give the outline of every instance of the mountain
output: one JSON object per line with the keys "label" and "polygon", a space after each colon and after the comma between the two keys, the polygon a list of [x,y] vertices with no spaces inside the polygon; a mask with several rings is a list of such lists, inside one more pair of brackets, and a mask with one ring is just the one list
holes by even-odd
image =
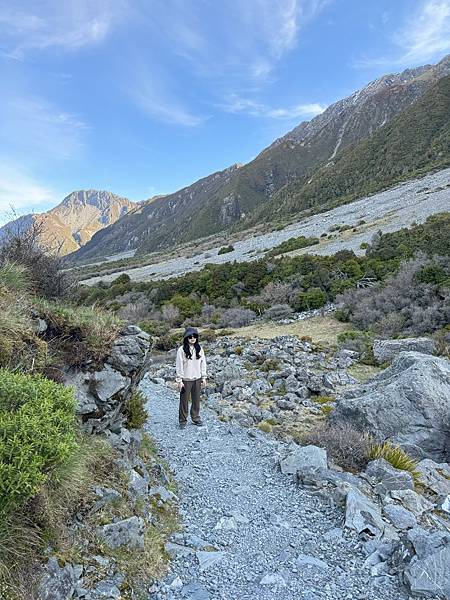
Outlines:
{"label": "mountain", "polygon": [[252,216],[256,220],[285,216],[304,210],[327,209],[373,193],[408,179],[419,176],[431,170],[440,169],[450,166],[450,76],[446,76],[434,84],[422,97],[387,124],[375,132],[370,138],[354,143],[337,155],[333,161],[318,169],[310,176],[299,179],[285,186],[276,193],[269,212],[267,205]]}
{"label": "mountain", "polygon": [[16,232],[27,230],[34,222],[40,230],[41,238],[44,244],[54,249],[58,249],[60,254],[64,255],[75,251],[88,242],[96,232],[115,223],[123,216],[138,209],[140,205],[125,198],[120,197],[108,191],[85,190],[71,192],[59,205],[45,213],[30,215],[24,215],[0,228],[0,239],[9,233],[7,231]]}
{"label": "mountain", "polygon": [[302,123],[263,151],[251,162],[242,166],[236,165],[207,177],[177,192],[156,200],[143,207],[139,216],[133,215],[98,233],[74,255],[73,260],[87,260],[135,248],[140,253],[158,250],[175,245],[179,241],[189,241],[222,231],[233,226],[246,227],[256,224],[263,213],[265,221],[277,212],[278,203],[283,202],[280,190],[312,176],[316,170],[326,165],[332,165],[345,149],[362,140],[367,139],[419,99],[441,78],[450,74],[450,54],[436,65],[430,65],[406,70],[399,74],[386,75],[348,97],[333,104],[326,111],[309,122]]}

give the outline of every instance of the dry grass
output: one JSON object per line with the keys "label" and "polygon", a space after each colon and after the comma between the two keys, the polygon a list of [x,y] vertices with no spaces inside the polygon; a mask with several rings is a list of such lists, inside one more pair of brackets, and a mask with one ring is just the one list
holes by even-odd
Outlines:
{"label": "dry grass", "polygon": [[289,324],[257,323],[236,330],[230,337],[253,339],[255,338],[270,339],[283,335],[292,335],[300,338],[307,336],[311,338],[312,342],[316,344],[337,345],[337,335],[349,329],[349,325],[338,321],[330,316],[324,316],[322,317],[314,317]]}
{"label": "dry grass", "polygon": [[383,370],[381,367],[359,363],[355,363],[347,368],[348,373],[356,379],[362,383],[364,383],[379,373]]}

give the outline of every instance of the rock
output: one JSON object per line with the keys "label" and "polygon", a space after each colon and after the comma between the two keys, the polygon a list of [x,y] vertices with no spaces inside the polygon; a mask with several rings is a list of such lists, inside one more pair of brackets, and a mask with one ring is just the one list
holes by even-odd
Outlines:
{"label": "rock", "polygon": [[122,546],[126,546],[130,548],[144,549],[144,519],[133,515],[133,517],[112,523],[98,528],[98,535],[110,548],[114,549]]}
{"label": "rock", "polygon": [[112,398],[118,393],[126,389],[130,383],[130,379],[126,377],[106,364],[103,370],[92,373],[89,383],[89,390],[96,398],[102,402],[106,402]]}
{"label": "rock", "polygon": [[128,376],[142,370],[146,371],[149,361],[150,339],[148,335],[137,327],[134,329],[138,332],[129,333],[125,333],[130,331],[129,326],[124,330],[124,334],[118,337],[114,344],[109,358],[107,362],[115,369]]}
{"label": "rock", "polygon": [[297,484],[307,488],[319,490],[320,495],[328,502],[340,506],[344,506],[346,502],[348,492],[353,487],[360,489],[362,491],[366,490],[368,494],[371,488],[361,479],[350,473],[336,471],[327,468],[303,467],[297,471]]}
{"label": "rock", "polygon": [[129,483],[128,488],[131,494],[136,497],[145,496],[148,490],[148,478],[141,476],[136,470],[132,469],[130,475],[130,479]]}
{"label": "rock", "polygon": [[165,545],[165,549],[168,554],[173,557],[178,556],[186,556],[194,553],[193,549],[184,545],[172,542],[167,542]]}
{"label": "rock", "polygon": [[412,352],[405,352],[398,355],[390,367],[372,379],[369,383],[350,394],[343,394],[338,400],[331,416],[333,422],[344,421],[363,431],[367,431],[380,440],[388,439],[401,445],[416,458],[430,458],[439,462],[447,461],[450,454],[450,442],[448,434],[450,409],[450,361],[445,359]]}
{"label": "rock", "polygon": [[401,506],[393,504],[387,504],[384,508],[384,512],[392,524],[396,529],[402,530],[406,530],[414,527],[418,524],[416,518],[413,513]]}
{"label": "rock", "polygon": [[284,578],[279,574],[277,573],[270,573],[262,577],[260,581],[260,585],[267,585],[286,586],[286,582]]}
{"label": "rock", "polygon": [[182,587],[181,591],[182,597],[188,600],[210,600],[210,596],[206,589],[200,584],[196,582],[192,582]]}
{"label": "rock", "polygon": [[450,598],[450,535],[439,532],[432,534],[420,528],[414,528],[408,534],[408,540],[415,552],[404,572],[404,579],[412,595],[436,598]]}
{"label": "rock", "polygon": [[442,511],[447,512],[445,513],[450,514],[450,495],[446,497],[443,502],[442,502],[440,507]]}
{"label": "rock", "polygon": [[280,466],[282,474],[296,474],[297,470],[303,467],[308,467],[327,468],[327,455],[325,449],[312,445],[306,446],[298,446],[284,458],[280,460]]}
{"label": "rock", "polygon": [[75,396],[77,403],[76,413],[79,415],[86,415],[98,412],[98,409],[96,399],[89,391],[89,375],[82,371],[78,370],[69,370],[64,377],[64,385],[71,386],[74,388]]}
{"label": "rock", "polygon": [[378,363],[382,364],[383,363],[390,362],[402,352],[406,351],[407,352],[412,351],[424,354],[434,354],[436,347],[434,340],[424,337],[420,338],[415,338],[393,339],[384,340],[380,339],[374,340],[373,347],[373,354]]}
{"label": "rock", "polygon": [[377,538],[381,537],[385,530],[385,524],[378,508],[372,501],[355,488],[351,488],[347,494],[345,520],[345,526],[355,531],[359,534],[363,533],[367,533]]}
{"label": "rock", "polygon": [[48,328],[48,324],[45,320],[41,318],[38,318],[34,320],[33,321],[34,330],[37,335],[41,335],[46,332]]}
{"label": "rock", "polygon": [[176,500],[176,496],[174,493],[162,486],[155,486],[157,487],[153,487],[148,490],[148,497],[157,496],[164,502],[168,502],[174,500]]}
{"label": "rock", "polygon": [[329,564],[315,557],[303,554],[299,554],[295,560],[295,564],[298,566],[311,566],[316,567],[320,569],[327,569]]}
{"label": "rock", "polygon": [[[118,586],[120,585],[121,581],[116,577],[110,579],[106,579],[97,584],[95,588],[91,592],[89,598],[93,600],[121,600],[122,594]],[[123,580],[123,578],[118,578]]]}
{"label": "rock", "polygon": [[365,472],[369,477],[374,478],[377,482],[375,486],[375,489],[380,496],[383,496],[391,490],[404,489],[414,490],[414,481],[412,476],[409,472],[395,468],[384,459],[376,459],[367,465]]}
{"label": "rock", "polygon": [[438,464],[432,460],[428,459],[424,459],[417,464],[416,470],[419,474],[422,486],[423,485],[439,497],[444,497],[450,494],[450,466],[445,463]]}
{"label": "rock", "polygon": [[200,573],[206,571],[210,567],[219,562],[225,557],[225,553],[220,551],[215,552],[201,551],[197,551],[196,556],[198,560]]}
{"label": "rock", "polygon": [[228,517],[221,517],[220,519],[214,528],[216,530],[226,530],[224,531],[236,530],[238,526],[236,519],[232,516]]}
{"label": "rock", "polygon": [[49,559],[46,568],[46,574],[40,583],[38,592],[40,600],[68,600],[72,597],[80,575],[71,564],[67,564],[62,567],[59,566],[58,561],[55,556]]}
{"label": "rock", "polygon": [[391,498],[399,501],[406,508],[416,516],[420,516],[426,512],[431,511],[435,506],[425,498],[414,491],[406,489],[407,490],[392,490],[390,493]]}

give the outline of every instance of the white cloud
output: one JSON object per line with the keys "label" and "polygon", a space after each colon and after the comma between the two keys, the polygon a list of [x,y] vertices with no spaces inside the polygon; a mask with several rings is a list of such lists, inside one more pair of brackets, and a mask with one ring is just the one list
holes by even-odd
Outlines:
{"label": "white cloud", "polygon": [[450,52],[450,0],[424,0],[420,7],[408,20],[403,26],[392,35],[391,40],[400,50],[395,56],[364,59],[357,61],[356,66],[402,66],[422,64],[429,60]]}
{"label": "white cloud", "polygon": [[281,58],[296,46],[299,32],[330,0],[233,0],[222,3],[193,0],[166,0],[162,2],[155,1],[147,14],[154,33],[172,51],[190,62],[192,68],[202,75],[216,79],[235,77],[240,80],[265,80]]}
{"label": "white cloud", "polygon": [[125,91],[143,113],[162,122],[190,127],[194,127],[204,122],[207,117],[195,114],[187,108],[181,96],[172,91],[170,83],[164,73],[155,66],[147,66],[137,57],[132,63],[132,67],[128,69]]}
{"label": "white cloud", "polygon": [[277,119],[311,118],[323,112],[327,107],[317,103],[312,103],[300,104],[285,108],[274,108],[254,101],[249,99],[241,98],[236,95],[231,95],[224,104],[220,106],[225,112],[234,113],[242,113],[257,117],[261,117]]}
{"label": "white cloud", "polygon": [[82,139],[83,134],[88,128],[86,124],[75,115],[62,110],[56,105],[40,97],[31,95],[20,89],[15,89],[14,91],[6,92],[0,96],[0,141],[3,147],[8,149],[9,153],[19,156],[24,152],[31,158],[45,159],[49,158],[66,159],[75,155],[81,148],[83,144]]}
{"label": "white cloud", "polygon": [[123,14],[126,6],[124,0],[44,0],[38,3],[20,2],[8,3],[4,2],[0,6],[0,36],[3,55],[18,59],[22,59],[30,50],[44,50],[48,48],[61,48],[65,50],[74,50],[103,41]]}
{"label": "white cloud", "polygon": [[6,221],[11,219],[11,208],[20,213],[32,211],[34,207],[39,206],[57,204],[58,196],[52,189],[38,182],[19,167],[3,163],[0,167],[0,221]]}

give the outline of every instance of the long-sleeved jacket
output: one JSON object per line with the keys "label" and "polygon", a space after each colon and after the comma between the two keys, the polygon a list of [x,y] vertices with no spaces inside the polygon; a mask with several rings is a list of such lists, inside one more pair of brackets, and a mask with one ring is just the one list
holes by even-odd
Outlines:
{"label": "long-sleeved jacket", "polygon": [[206,360],[203,348],[201,348],[199,360],[197,359],[195,350],[192,347],[192,358],[188,359],[185,354],[183,347],[182,345],[177,351],[176,360],[176,381],[180,382],[184,380],[192,381],[201,378],[206,378]]}

